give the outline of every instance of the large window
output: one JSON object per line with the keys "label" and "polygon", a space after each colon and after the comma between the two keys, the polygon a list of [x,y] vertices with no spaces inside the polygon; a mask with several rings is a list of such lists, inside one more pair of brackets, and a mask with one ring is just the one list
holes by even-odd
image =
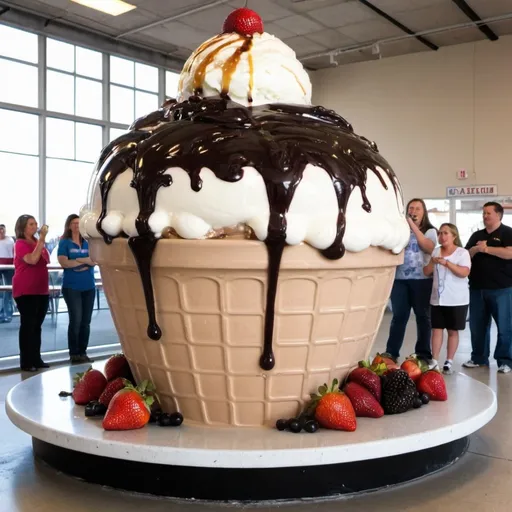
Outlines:
{"label": "large window", "polygon": [[6,224],[8,234],[13,234],[16,220],[21,214],[39,215],[39,116],[10,110],[0,109],[0,183],[2,183],[2,195],[0,203],[0,223]]}
{"label": "large window", "polygon": [[98,125],[82,123],[54,118],[46,118],[46,220],[50,227],[50,238],[57,237],[62,230],[62,226],[67,216],[72,213],[78,214],[86,199],[86,195],[94,163],[100,153],[102,146],[102,127]]}
{"label": "large window", "polygon": [[68,114],[97,119],[101,119],[103,114],[102,109],[103,98],[102,85],[102,53],[52,39],[47,39],[47,93],[46,98],[48,110]]}
{"label": "large window", "polygon": [[165,91],[166,97],[176,99],[178,94],[179,74],[171,71],[166,71],[165,76]]}
{"label": "large window", "polygon": [[117,123],[130,124],[136,119],[158,109],[159,105],[158,99],[159,77],[158,68],[135,62],[127,59],[111,56],[110,61],[110,120]]}
{"label": "large window", "polygon": [[19,215],[29,213],[35,216],[39,223],[49,223],[52,237],[60,235],[67,214],[79,211],[85,202],[91,173],[103,146],[126,131],[135,119],[157,109],[161,97],[177,95],[178,73],[146,64],[33,33],[0,23],[0,177],[2,185],[2,199],[0,203],[0,223],[5,223],[10,234],[14,233],[14,224]]}
{"label": "large window", "polygon": [[9,103],[34,107],[38,107],[38,43],[37,36],[26,32],[3,25],[0,26],[0,102]]}

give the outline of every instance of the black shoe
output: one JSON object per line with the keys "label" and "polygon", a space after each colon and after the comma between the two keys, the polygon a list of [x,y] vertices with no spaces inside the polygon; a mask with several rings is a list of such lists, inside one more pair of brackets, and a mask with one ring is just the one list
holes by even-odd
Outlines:
{"label": "black shoe", "polygon": [[80,362],[85,363],[90,363],[94,362],[94,360],[90,358],[86,355],[82,355],[81,357],[80,355]]}
{"label": "black shoe", "polygon": [[50,365],[41,360],[37,365],[38,370],[39,369],[44,368],[50,368]]}
{"label": "black shoe", "polygon": [[36,372],[37,370],[37,368],[33,366],[29,367],[21,367],[21,370],[27,372]]}
{"label": "black shoe", "polygon": [[71,356],[70,357],[70,363],[73,364],[79,364],[83,362],[84,362],[81,357],[82,356],[73,355]]}

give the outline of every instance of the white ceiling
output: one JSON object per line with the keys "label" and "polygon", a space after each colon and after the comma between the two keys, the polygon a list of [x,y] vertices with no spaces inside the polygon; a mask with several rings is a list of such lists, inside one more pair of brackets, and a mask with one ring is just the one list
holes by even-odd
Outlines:
{"label": "white ceiling", "polygon": [[[248,7],[258,11],[265,23],[265,31],[280,37],[295,50],[298,56],[309,69],[319,69],[334,64],[328,53],[334,53],[339,64],[382,58],[408,53],[433,50],[357,0],[248,0]],[[95,31],[128,43],[143,45],[182,61],[202,42],[221,31],[224,18],[235,8],[245,6],[246,0],[127,0],[138,8],[120,16],[113,17],[75,3],[70,0],[0,0],[1,5],[40,15],[57,22]],[[375,6],[415,33],[433,30],[472,22],[453,0],[368,0]],[[427,40],[439,47],[486,39],[486,35],[474,25],[468,28],[459,28],[423,35]],[[466,0],[466,2],[482,19],[512,14],[512,0]],[[489,28],[498,36],[512,34],[512,19],[489,23]],[[390,38],[400,38],[395,41],[381,42]]]}

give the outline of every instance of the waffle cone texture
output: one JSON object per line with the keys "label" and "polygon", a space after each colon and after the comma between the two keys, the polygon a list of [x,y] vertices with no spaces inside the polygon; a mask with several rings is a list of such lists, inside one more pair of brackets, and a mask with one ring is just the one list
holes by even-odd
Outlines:
{"label": "waffle cone texture", "polygon": [[152,274],[157,321],[163,332],[158,342],[147,337],[148,318],[140,276],[126,239],[117,239],[109,246],[101,240],[90,240],[91,255],[100,267],[105,292],[122,347],[137,381],[150,379],[155,385],[165,411],[181,411],[187,423],[208,426],[255,427],[273,424],[278,418],[295,416],[318,386],[335,378],[341,381],[357,362],[369,356],[389,297],[397,265],[401,263],[404,257],[379,248],[370,248],[358,253],[347,253],[339,260],[328,260],[307,244],[286,247],[283,255],[276,298],[273,347],[276,364],[271,371],[263,371],[258,364],[263,350],[268,258],[265,245],[261,242],[242,240],[160,240],[153,255]]}

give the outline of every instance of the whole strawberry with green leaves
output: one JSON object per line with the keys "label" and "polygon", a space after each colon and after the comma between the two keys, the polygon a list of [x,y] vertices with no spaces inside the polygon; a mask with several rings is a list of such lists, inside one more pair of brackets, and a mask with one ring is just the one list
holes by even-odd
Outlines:
{"label": "whole strawberry with green leaves", "polygon": [[339,390],[339,381],[335,379],[330,387],[325,384],[318,388],[318,394],[311,394],[311,401],[307,409],[308,414],[314,413],[315,418],[323,428],[347,431],[355,431],[357,426],[355,411],[349,398],[346,394]]}
{"label": "whole strawberry with green leaves", "polygon": [[110,402],[102,424],[105,430],[129,430],[142,428],[149,422],[151,411],[151,405],[154,403],[156,394],[153,384],[149,381],[145,380],[139,386],[135,387],[129,384],[114,395]]}
{"label": "whole strawberry with green leaves", "polygon": [[104,390],[107,384],[107,380],[101,372],[90,367],[85,373],[77,373],[74,379],[74,388],[72,394],[74,402],[78,405],[85,405],[94,400],[98,400],[98,399]]}

